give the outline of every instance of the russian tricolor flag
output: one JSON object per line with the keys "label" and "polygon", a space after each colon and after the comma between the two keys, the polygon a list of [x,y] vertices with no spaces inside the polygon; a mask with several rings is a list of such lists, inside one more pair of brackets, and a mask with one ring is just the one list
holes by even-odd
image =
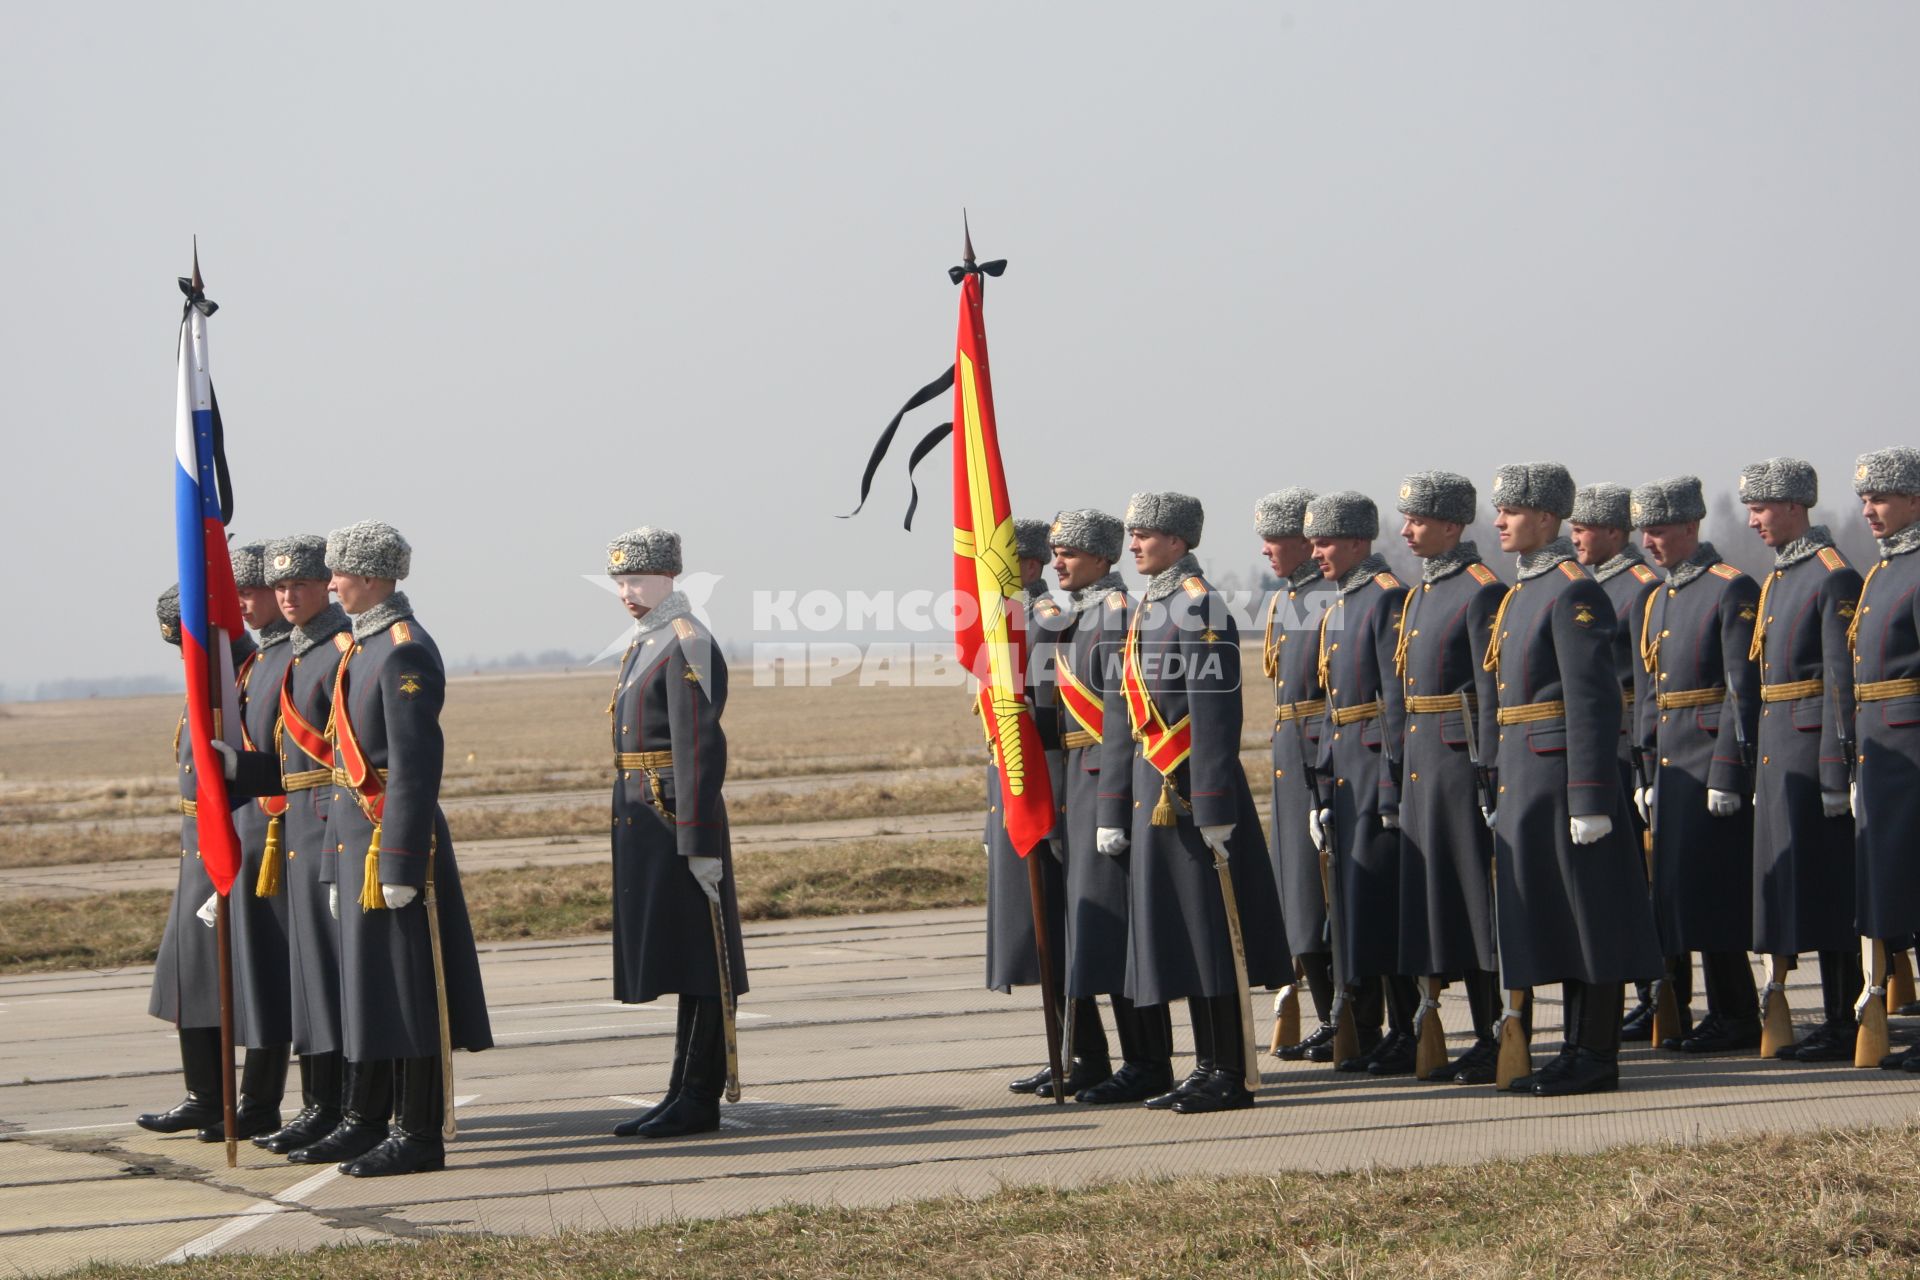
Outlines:
{"label": "russian tricolor flag", "polygon": [[193,749],[199,846],[203,863],[218,893],[226,895],[239,871],[241,852],[229,805],[222,759],[210,746],[217,737],[238,749],[240,722],[230,639],[242,633],[243,624],[228,548],[220,483],[223,478],[217,411],[208,365],[206,319],[217,308],[202,295],[196,254],[194,277],[179,281],[188,298],[180,340],[176,424],[176,515],[182,654],[185,668],[187,727]]}

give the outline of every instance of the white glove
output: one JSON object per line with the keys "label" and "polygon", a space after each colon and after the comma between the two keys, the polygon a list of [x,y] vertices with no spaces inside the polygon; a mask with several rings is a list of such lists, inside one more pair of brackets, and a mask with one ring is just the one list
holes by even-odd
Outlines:
{"label": "white glove", "polygon": [[1857,819],[1859,815],[1858,794],[1857,782],[1850,783],[1848,796],[1850,813]]}
{"label": "white glove", "polygon": [[688,868],[711,902],[718,904],[720,900],[720,888],[723,876],[723,865],[720,857],[694,855],[687,858]]}
{"label": "white glove", "polygon": [[1712,817],[1725,817],[1733,815],[1741,809],[1742,799],[1738,794],[1709,788],[1707,795],[1707,808]]}
{"label": "white glove", "polygon": [[1851,808],[1851,799],[1849,794],[1844,792],[1823,792],[1821,796],[1823,815],[1830,818],[1848,815]]}
{"label": "white glove", "polygon": [[237,753],[231,745],[220,739],[215,738],[210,741],[209,746],[222,758],[222,769],[224,777],[228,782],[236,779],[238,766]]}
{"label": "white glove", "polygon": [[1326,833],[1332,822],[1332,813],[1330,809],[1310,810],[1308,817],[1308,827],[1311,843],[1317,852],[1326,852]]}
{"label": "white glove", "polygon": [[1047,844],[1050,852],[1057,862],[1064,864],[1065,851],[1063,841],[1053,837],[1048,837]]}
{"label": "white glove", "polygon": [[1223,861],[1228,859],[1229,855],[1227,845],[1233,830],[1233,823],[1201,826],[1200,833],[1207,846]]}
{"label": "white glove", "polygon": [[1390,831],[1396,831],[1400,829],[1400,822],[1397,812],[1380,814],[1383,829]]}
{"label": "white glove", "polygon": [[337,883],[329,883],[328,888],[328,899],[330,915],[337,921],[339,917],[339,891]]}
{"label": "white glove", "polygon": [[381,890],[386,909],[398,910],[410,904],[418,895],[418,890],[412,886],[402,885],[391,885],[382,883]]}
{"label": "white glove", "polygon": [[1652,808],[1652,787],[1641,787],[1635,789],[1633,793],[1633,802],[1643,823],[1650,825]]}
{"label": "white glove", "polygon": [[207,899],[195,914],[208,928],[216,927],[218,895],[216,892]]}
{"label": "white glove", "polygon": [[1130,846],[1130,840],[1122,828],[1102,827],[1097,829],[1096,838],[1096,847],[1098,852],[1105,855],[1115,856],[1126,852]]}
{"label": "white glove", "polygon": [[983,855],[990,855],[991,851],[991,846],[990,842],[982,842]]}
{"label": "white glove", "polygon": [[1613,823],[1609,815],[1598,815],[1589,817],[1570,817],[1570,833],[1572,841],[1577,845],[1590,845],[1596,843],[1611,832]]}
{"label": "white glove", "polygon": [[1497,822],[1497,810],[1482,807],[1481,811],[1484,822],[1489,830],[1495,830]]}

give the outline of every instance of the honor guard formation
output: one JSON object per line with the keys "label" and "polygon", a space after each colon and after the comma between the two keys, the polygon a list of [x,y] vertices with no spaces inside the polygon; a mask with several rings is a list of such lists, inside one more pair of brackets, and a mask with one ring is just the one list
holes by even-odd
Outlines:
{"label": "honor guard formation", "polygon": [[[1264,604],[1259,676],[1243,669],[1240,627],[1201,565],[1202,503],[1180,492],[1135,493],[1121,516],[1081,508],[1015,526],[1029,656],[1026,686],[1058,809],[1054,829],[1023,860],[1006,832],[997,744],[986,776],[986,987],[1043,986],[1054,1061],[1008,1085],[1016,1093],[1193,1114],[1252,1107],[1261,1084],[1251,993],[1277,990],[1269,1052],[1354,1073],[1558,1096],[1616,1089],[1623,1039],[1685,1054],[1739,1053],[1920,1071],[1920,1051],[1888,1052],[1888,989],[1920,926],[1920,651],[1920,449],[1865,453],[1851,478],[1880,555],[1863,577],[1811,517],[1818,477],[1803,460],[1770,458],[1738,473],[1739,496],[1774,568],[1756,583],[1699,538],[1706,503],[1697,477],[1580,487],[1557,462],[1501,466],[1489,493],[1501,555],[1491,564],[1463,534],[1481,511],[1473,482],[1443,470],[1407,475],[1395,505],[1419,581],[1401,582],[1378,552],[1380,510],[1361,492],[1283,488],[1257,503],[1253,528],[1278,584]],[[249,638],[232,645],[242,748],[219,747],[245,857],[231,915],[240,1136],[286,1159],[373,1177],[442,1168],[453,1131],[453,1053],[492,1045],[478,958],[440,795],[445,666],[402,591],[412,549],[393,527],[375,521],[231,549]],[[727,669],[717,642],[674,584],[684,567],[678,534],[644,526],[613,539],[605,566],[635,627],[611,696],[613,996],[626,1004],[676,998],[672,1069],[659,1105],[618,1125],[614,1136],[657,1140],[714,1131],[740,1086],[734,1005],[748,987],[725,806]],[[194,754],[179,743],[183,854],[149,1009],[178,1028],[186,1098],[141,1126],[223,1140],[213,886],[196,855]],[[1264,832],[1242,761],[1244,679],[1272,687],[1270,828]],[[1808,954],[1821,970],[1821,1021],[1795,1040],[1784,981]],[[1560,986],[1565,1020],[1557,1053],[1534,1053],[1532,991]],[[1474,1039],[1449,1059],[1438,997],[1450,983],[1463,989]],[[1192,1028],[1192,1069],[1175,1074],[1171,1011],[1182,1003]],[[301,1106],[289,1119],[283,1105],[290,1054],[299,1058]],[[159,605],[162,638],[180,644],[178,595]],[[1146,585],[1133,595],[1116,569],[1124,550]]]}

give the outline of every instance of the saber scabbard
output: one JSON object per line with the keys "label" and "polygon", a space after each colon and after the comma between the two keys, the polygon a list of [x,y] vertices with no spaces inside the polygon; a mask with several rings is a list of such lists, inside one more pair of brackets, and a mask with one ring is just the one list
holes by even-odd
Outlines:
{"label": "saber scabbard", "polygon": [[721,996],[726,1064],[725,1100],[736,1104],[740,1098],[738,1049],[734,986],[723,918],[720,903],[709,897],[709,913],[715,945],[716,964]]}
{"label": "saber scabbard", "polygon": [[1228,858],[1215,854],[1214,864],[1220,883],[1224,913],[1232,955],[1235,979],[1242,1007],[1242,1035],[1244,1082],[1249,1092],[1258,1092],[1261,1082],[1253,1024],[1253,1005],[1247,970],[1240,918]]}
{"label": "saber scabbard", "polygon": [[453,1139],[456,1135],[455,1106],[450,1023],[443,954],[438,915],[436,889],[437,833],[430,844],[426,883],[422,899],[429,937],[435,984],[441,1079],[443,1098],[442,1139]]}

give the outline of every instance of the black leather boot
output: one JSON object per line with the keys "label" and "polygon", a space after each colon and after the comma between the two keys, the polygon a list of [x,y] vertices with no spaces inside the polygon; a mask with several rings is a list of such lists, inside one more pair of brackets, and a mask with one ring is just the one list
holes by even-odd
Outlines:
{"label": "black leather boot", "polygon": [[340,1164],[341,1173],[354,1177],[383,1177],[442,1170],[446,1161],[443,1135],[444,1097],[440,1056],[435,1055],[398,1061],[393,1065],[396,1090],[396,1120],[387,1137],[368,1153]]}
{"label": "black leather boot", "polygon": [[[281,1128],[282,1118],[281,1108],[289,1062],[290,1046],[282,1044],[277,1046],[247,1049],[243,1063],[240,1091],[236,1106],[236,1139],[247,1140],[277,1132]],[[201,1142],[224,1142],[224,1120],[217,1120],[212,1125],[201,1127],[197,1136]]]}
{"label": "black leather boot", "polygon": [[1507,1085],[1507,1091],[1525,1094],[1534,1094],[1539,1083],[1556,1080],[1570,1069],[1577,1052],[1586,984],[1570,980],[1562,983],[1563,1001],[1563,1044],[1558,1053],[1546,1063],[1530,1073],[1516,1078]]}
{"label": "black leather boot", "polygon": [[303,1108],[285,1127],[253,1139],[255,1145],[274,1154],[285,1154],[319,1140],[338,1126],[342,1116],[342,1057],[337,1051],[325,1054],[300,1056]]}
{"label": "black leather boot", "polygon": [[187,1094],[182,1102],[165,1112],[140,1114],[136,1119],[138,1126],[153,1132],[168,1134],[199,1129],[210,1124],[218,1126],[223,1124],[220,1033],[218,1028],[179,1028],[178,1037]]}
{"label": "black leather boot", "polygon": [[1694,1033],[1697,1028],[1692,1015],[1691,1004],[1693,992],[1693,966],[1691,953],[1685,952],[1665,957],[1666,984],[1672,990],[1678,1025],[1678,1034],[1655,1046],[1662,1050],[1679,1051],[1685,1039]]}
{"label": "black leather boot", "polygon": [[1035,1094],[1043,1087],[1050,1085],[1052,1078],[1051,1066],[1047,1064],[1034,1073],[1009,1081],[1007,1087],[1010,1092],[1021,1094]]}
{"label": "black leather boot", "polygon": [[1549,1078],[1537,1078],[1533,1090],[1535,1096],[1566,1096],[1611,1091],[1619,1087],[1618,1059],[1622,1022],[1622,986],[1617,983],[1582,984],[1578,1021],[1569,1027],[1569,1038],[1574,1044],[1574,1053],[1564,1069]]}
{"label": "black leather boot", "polygon": [[1122,1055],[1122,1065],[1112,1076],[1075,1094],[1076,1101],[1097,1105],[1144,1101],[1173,1090],[1170,1013],[1166,1005],[1138,1008],[1121,995],[1112,997],[1113,1015]]}
{"label": "black leather boot", "polygon": [[1247,1108],[1254,1105],[1254,1094],[1246,1088],[1245,1053],[1242,1024],[1243,1002],[1238,996],[1209,997],[1209,1021],[1212,1034],[1212,1069],[1204,1080],[1174,1101],[1171,1109],[1178,1114],[1202,1114]]}
{"label": "black leather boot", "polygon": [[[1068,1048],[1071,1055],[1064,1095],[1071,1098],[1086,1089],[1105,1081],[1113,1075],[1108,1046],[1096,999],[1080,998],[1073,1002],[1073,1042]],[[1035,1091],[1037,1097],[1051,1099],[1055,1093],[1050,1080]]]}
{"label": "black leather boot", "polygon": [[681,996],[678,1001],[675,1039],[668,1087],[662,1098],[646,1111],[617,1125],[612,1132],[615,1137],[635,1137],[644,1125],[666,1111],[678,1097],[683,1085],[686,1062],[686,1053],[695,997]]}
{"label": "black leather boot", "polygon": [[1145,1099],[1143,1105],[1149,1109],[1170,1110],[1181,1096],[1196,1089],[1207,1080],[1214,1068],[1212,1054],[1214,1041],[1210,1002],[1202,997],[1189,997],[1188,1002],[1195,1054],[1195,1065],[1189,1075],[1167,1092]]}
{"label": "black leather boot", "polygon": [[378,1146],[389,1134],[394,1097],[394,1064],[390,1059],[362,1063],[349,1061],[344,1064],[342,1121],[325,1137],[289,1152],[288,1161],[297,1164],[328,1164],[354,1160]]}
{"label": "black leather boot", "polygon": [[1374,1049],[1357,1060],[1362,1066],[1340,1063],[1337,1069],[1344,1071],[1361,1070],[1372,1076],[1412,1075],[1417,1057],[1417,1040],[1412,1031],[1413,1013],[1419,1002],[1418,988],[1414,978],[1397,975],[1384,979],[1390,1032]]}
{"label": "black leather boot", "polygon": [[718,996],[681,997],[695,1004],[688,1028],[685,1061],[680,1092],[671,1104],[636,1130],[639,1137],[654,1139],[678,1137],[714,1131],[720,1127],[719,1103],[725,1083],[725,1049],[721,1002]]}
{"label": "black leather boot", "polygon": [[1622,1033],[1623,1041],[1635,1042],[1651,1040],[1654,1009],[1654,988],[1652,982],[1638,980],[1635,984],[1636,1003],[1627,1013],[1623,1022]]}
{"label": "black leather boot", "polygon": [[1793,1046],[1793,1060],[1805,1062],[1852,1062],[1858,1030],[1852,1006],[1863,981],[1858,957],[1847,951],[1824,951],[1819,953],[1824,1017],[1823,1024]]}
{"label": "black leather boot", "polygon": [[1703,953],[1702,963],[1709,1004],[1709,1014],[1692,1034],[1683,1039],[1679,1047],[1684,1052],[1696,1054],[1751,1051],[1759,1046],[1761,1034],[1757,995],[1748,958],[1744,952]]}

